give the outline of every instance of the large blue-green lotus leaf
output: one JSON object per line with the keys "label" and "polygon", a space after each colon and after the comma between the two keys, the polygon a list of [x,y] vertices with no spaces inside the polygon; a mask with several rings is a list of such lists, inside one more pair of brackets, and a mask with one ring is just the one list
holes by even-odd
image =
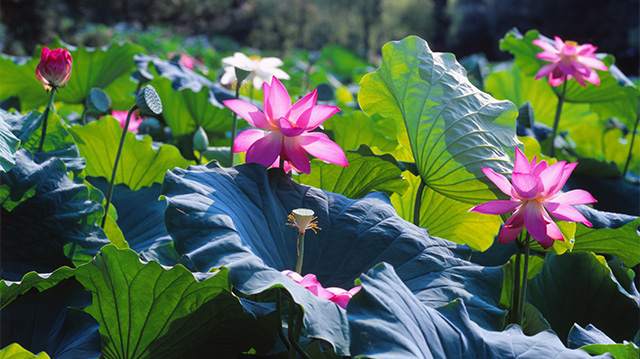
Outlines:
{"label": "large blue-green lotus leaf", "polygon": [[79,157],[79,152],[78,147],[64,125],[61,118],[56,114],[50,111],[47,121],[47,132],[41,152],[37,152],[40,143],[42,131],[42,120],[43,114],[36,111],[32,111],[25,114],[6,112],[0,112],[0,116],[6,121],[14,135],[21,141],[20,147],[27,149],[32,152],[36,162],[41,163],[52,157],[58,157],[65,163],[68,171],[80,172],[85,166],[85,159]]}
{"label": "large blue-green lotus leaf", "polygon": [[[377,266],[360,278],[363,288],[351,300],[348,307],[348,317],[352,335],[351,352],[354,357],[369,357],[381,359],[392,358],[478,358],[487,359],[516,358],[520,359],[559,358],[593,358],[585,352],[566,348],[554,333],[545,331],[533,336],[524,335],[519,326],[510,326],[504,331],[491,331],[483,328],[470,318],[464,300],[456,300],[446,306],[436,309],[422,303],[402,282],[390,264],[384,263]],[[612,358],[606,355],[599,358]]]}
{"label": "large blue-green lotus leaf", "polygon": [[[165,199],[159,200],[162,185],[154,183],[150,186],[141,188],[133,192],[125,183],[114,186],[111,203],[117,210],[118,217],[116,222],[121,230],[130,248],[140,254],[148,249],[168,243],[172,241],[164,225],[164,214],[166,207]],[[105,178],[89,177],[88,181],[105,194],[108,189],[108,182]],[[168,265],[177,263],[162,263]]]}
{"label": "large blue-green lotus leaf", "polygon": [[103,344],[103,359],[122,358],[196,358],[212,356],[228,358],[235,357],[253,347],[260,353],[270,349],[276,336],[275,322],[269,330],[245,312],[239,298],[232,294],[227,269],[222,269],[213,273],[192,273],[182,266],[164,267],[153,261],[143,263],[135,252],[129,249],[121,250],[109,244],[92,261],[76,269],[76,279],[92,293],[93,303],[84,310],[93,316],[100,324],[100,333]]}
{"label": "large blue-green lotus leaf", "polygon": [[[112,99],[119,100],[124,97],[123,95],[135,89],[135,83],[131,82],[128,75],[134,68],[134,55],[145,51],[141,46],[129,43],[119,45],[115,44],[102,48],[75,47],[59,41],[53,47],[65,47],[70,51],[73,61],[71,75],[65,87],[58,90],[55,100],[69,103],[83,103],[88,95],[90,90],[95,87],[105,89]],[[34,56],[26,61],[20,61],[4,56],[0,57],[0,78],[4,79],[0,83],[0,91],[3,99],[12,96],[19,96],[23,110],[29,110],[46,104],[49,96],[35,75],[35,69],[40,60],[41,46],[34,51]],[[114,108],[122,109],[122,105],[114,102]],[[118,86],[109,86],[116,83]]]}
{"label": "large blue-green lotus leaf", "polygon": [[577,253],[573,252],[560,255],[548,254],[541,271],[530,281],[526,297],[527,301],[537,307],[561,339],[566,340],[572,326],[576,323],[585,326],[592,324],[605,332],[615,341],[632,340],[640,329],[640,297],[626,290],[615,277],[604,258],[589,252]]}
{"label": "large blue-green lotus leaf", "polygon": [[568,342],[569,347],[574,348],[580,348],[590,354],[599,354],[607,352],[612,354],[615,359],[635,359],[640,357],[640,349],[634,342],[616,343],[604,333],[597,328],[590,324],[584,329],[576,323],[569,333]]}
{"label": "large blue-green lotus leaf", "polygon": [[62,266],[83,263],[91,259],[102,246],[109,243],[103,231],[96,223],[105,211],[100,204],[90,200],[88,188],[84,185],[74,183],[67,175],[67,169],[62,161],[54,157],[40,164],[34,162],[30,152],[20,148],[16,153],[16,164],[9,172],[0,174],[3,191],[1,212],[2,222],[1,230],[2,238],[0,242],[3,279],[18,280],[26,273],[32,271],[43,273],[49,273]]}
{"label": "large blue-green lotus leaf", "polygon": [[15,163],[15,153],[21,141],[11,132],[11,128],[6,122],[2,116],[0,116],[0,170],[5,172],[9,170]]}
{"label": "large blue-green lotus leaf", "polygon": [[45,351],[51,358],[69,359],[80,358],[99,358],[101,350],[101,341],[98,329],[98,322],[89,314],[78,308],[87,306],[91,304],[91,295],[74,279],[67,279],[44,291],[31,290],[19,296],[0,311],[2,331],[2,346],[15,342],[31,352]]}
{"label": "large blue-green lotus leaf", "polygon": [[167,228],[174,239],[177,252],[183,256],[183,262],[192,270],[203,271],[224,266],[228,267],[234,287],[247,294],[259,293],[275,286],[284,286],[305,310],[305,335],[327,340],[334,344],[339,355],[346,355],[348,346],[345,312],[336,305],[317,298],[279,272],[296,267],[296,230],[286,226],[287,216],[295,208],[309,208],[315,212],[320,232],[307,231],[305,242],[305,259],[301,274],[314,273],[325,287],[351,288],[358,276],[381,261],[386,261],[398,266],[401,276],[422,299],[440,305],[459,297],[469,301],[473,317],[487,326],[497,325],[503,313],[496,308],[502,277],[502,269],[478,267],[463,259],[471,253],[469,249],[439,238],[430,237],[428,231],[401,219],[390,204],[387,195],[374,192],[359,200],[352,200],[343,196],[298,184],[278,169],[267,170],[263,165],[245,164],[228,170],[211,163],[206,166],[192,166],[187,170],[176,169],[165,177],[162,190],[169,204],[164,218]]}
{"label": "large blue-green lotus leaf", "polygon": [[477,204],[496,198],[496,189],[481,171],[482,167],[490,168],[499,173],[510,173],[513,165],[510,159],[518,142],[515,131],[517,112],[515,106],[510,101],[499,101],[478,89],[468,81],[465,71],[452,54],[432,52],[425,40],[411,36],[401,41],[387,43],[383,48],[383,62],[377,71],[363,77],[358,97],[359,104],[365,113],[395,119],[398,125],[397,135],[400,145],[411,149],[418,171],[425,185],[444,196],[472,204]]}

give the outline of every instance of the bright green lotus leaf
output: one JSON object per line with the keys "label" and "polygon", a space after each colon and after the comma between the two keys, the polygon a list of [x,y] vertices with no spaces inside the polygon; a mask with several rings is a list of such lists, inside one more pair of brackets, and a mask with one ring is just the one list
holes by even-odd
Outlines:
{"label": "bright green lotus leaf", "polygon": [[526,299],[539,309],[552,328],[562,340],[566,341],[570,329],[576,323],[584,327],[590,323],[605,332],[615,341],[632,340],[638,331],[638,318],[640,314],[640,301],[633,294],[626,291],[616,279],[603,257],[597,256],[589,252],[578,253],[574,252],[559,256],[548,253],[542,269],[529,283]]}
{"label": "bright green lotus leaf", "polygon": [[[232,112],[217,101],[210,91],[209,87],[202,87],[198,93],[189,88],[185,88],[179,91],[173,89],[171,80],[167,78],[157,76],[150,84],[155,88],[163,103],[163,113],[162,115],[172,132],[173,136],[178,136],[188,134],[193,134],[199,126],[203,127],[207,132],[223,132],[232,130]],[[246,121],[239,119],[239,125]]]}
{"label": "bright green lotus leaf", "polygon": [[365,144],[371,148],[384,153],[394,151],[399,144],[396,135],[396,124],[393,119],[385,118],[378,116],[368,116],[361,111],[352,111],[345,115],[335,115],[326,120],[323,124],[326,130],[332,130],[335,142],[344,150],[353,150],[358,149],[360,145]]}
{"label": "bright green lotus leaf", "polygon": [[275,327],[273,333],[256,333],[260,329],[249,314],[245,314],[239,299],[232,294],[227,269],[222,269],[213,273],[192,273],[180,265],[167,269],[154,261],[142,263],[135,252],[128,250],[120,250],[110,245],[103,248],[93,261],[77,269],[76,277],[93,295],[93,304],[84,309],[100,322],[100,333],[103,339],[103,358],[157,358],[204,357],[213,353],[220,357],[234,357],[251,348],[250,343],[254,336],[266,336],[275,340]]}
{"label": "bright green lotus leaf", "polygon": [[20,144],[20,140],[11,132],[11,128],[5,121],[0,113],[0,170],[5,172],[11,169],[15,163],[15,153],[18,148]]}
{"label": "bright green lotus leaf", "polygon": [[362,80],[359,95],[359,105],[369,115],[375,114],[404,121],[409,144],[399,138],[403,146],[410,147],[419,172],[426,186],[444,196],[475,204],[495,199],[495,194],[488,188],[495,188],[482,173],[481,167],[488,167],[499,173],[509,173],[512,169],[510,154],[518,143],[515,133],[516,108],[509,101],[498,101],[479,90],[468,81],[465,71],[452,54],[431,52],[426,42],[418,37],[409,37],[401,41],[388,43],[383,48],[383,61],[381,67],[374,73],[366,75]]}
{"label": "bright green lotus leaf", "polygon": [[[492,216],[468,212],[472,205],[444,196],[429,188],[425,188],[422,197],[420,212],[420,226],[428,229],[432,235],[450,240],[460,244],[466,244],[475,250],[484,251],[491,246],[502,222],[500,216]],[[408,170],[402,173],[409,186],[408,190],[402,195],[395,193],[391,196],[391,202],[400,216],[410,222],[414,222],[415,201],[420,181],[420,177],[413,175]]]}
{"label": "bright green lotus leaf", "polygon": [[573,348],[579,348],[592,355],[596,355],[608,353],[615,359],[635,359],[640,357],[640,350],[636,344],[632,342],[623,344],[617,343],[593,325],[590,325],[583,329],[579,324],[575,324],[569,333],[568,342],[569,346]]}
{"label": "bright green lotus leaf", "polygon": [[0,350],[0,359],[51,359],[45,352],[41,352],[36,355],[32,353],[25,349],[17,343],[13,343],[9,345]]}
{"label": "bright green lotus leaf", "polygon": [[[107,94],[116,99],[121,98],[118,94],[122,92],[123,80],[119,81],[119,87],[106,88],[123,75],[127,77],[134,68],[134,61],[133,56],[145,50],[138,45],[128,43],[119,45],[115,44],[104,48],[95,49],[80,46],[76,48],[66,44],[59,43],[54,46],[68,48],[72,56],[73,64],[70,77],[65,87],[59,89],[55,100],[70,103],[83,103],[88,95],[90,90],[95,87],[107,90]],[[17,64],[10,58],[3,56],[0,60],[0,91],[3,95],[3,99],[12,96],[19,96],[23,110],[32,109],[47,103],[48,95],[41,84],[35,76],[35,70],[40,59],[41,47],[37,47],[33,58],[21,64]],[[129,81],[128,91],[135,90],[135,84]]]}
{"label": "bright green lotus leaf", "polygon": [[[116,174],[116,184],[124,183],[134,190],[157,183],[161,183],[166,171],[178,167],[184,168],[193,163],[183,158],[176,147],[169,145],[161,145],[159,149],[153,149],[151,142],[151,137],[147,136],[140,140],[136,139],[134,132],[127,132],[122,154]],[[117,150],[122,132],[119,121],[110,116],[106,116],[85,126],[75,126],[69,129],[77,144],[81,155],[86,158],[87,164],[85,171],[87,176],[100,177],[110,179]]]}
{"label": "bright green lotus leaf", "polygon": [[406,192],[408,185],[407,181],[402,177],[402,173],[394,159],[390,155],[377,156],[364,144],[358,151],[346,151],[346,157],[350,167],[343,167],[328,163],[315,158],[311,162],[311,174],[301,174],[296,178],[297,182],[335,193],[341,194],[349,198],[356,199],[361,198],[371,191],[380,191],[389,194]]}
{"label": "bright green lotus leaf", "polygon": [[75,275],[74,270],[69,267],[64,266],[57,269],[52,273],[43,274],[39,274],[33,271],[25,274],[19,282],[15,282],[0,280],[0,310],[20,295],[24,294],[34,288],[40,292],[50,288],[56,285],[63,280],[71,277]]}
{"label": "bright green lotus leaf", "polygon": [[587,345],[580,347],[580,349],[592,355],[598,355],[608,353],[612,355],[616,359],[635,359],[640,357],[640,351],[639,347],[632,342],[624,344],[595,344]]}

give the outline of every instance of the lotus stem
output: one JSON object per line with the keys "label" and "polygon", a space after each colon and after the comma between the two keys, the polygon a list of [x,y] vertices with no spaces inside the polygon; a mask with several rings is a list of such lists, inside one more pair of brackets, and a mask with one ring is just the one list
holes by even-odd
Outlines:
{"label": "lotus stem", "polygon": [[304,249],[304,232],[300,233],[299,231],[298,235],[297,246],[297,253],[296,272],[301,275],[302,263],[303,265]]}
{"label": "lotus stem", "polygon": [[556,111],[550,143],[547,152],[547,156],[555,157],[555,139],[557,135],[559,123],[566,92],[567,78],[563,83],[562,93],[558,97],[558,103]]}
{"label": "lotus stem", "polygon": [[50,95],[49,100],[47,106],[44,111],[43,115],[42,132],[37,152],[42,152],[45,140],[49,113],[53,105],[54,96],[56,91],[56,87],[54,85],[50,91]]}
{"label": "lotus stem", "polygon": [[139,107],[135,104],[130,110],[127,115],[119,145],[115,160],[111,177],[107,196],[106,200],[105,211],[102,221],[101,226],[103,229],[105,226],[106,220],[112,196],[115,179],[118,165],[121,155],[130,120],[132,113]]}
{"label": "lotus stem", "polygon": [[[230,167],[233,167],[234,157],[234,142],[236,137],[237,127],[237,115],[234,111],[233,117],[232,128],[231,142],[230,149]],[[239,94],[241,83],[241,81],[237,81],[235,92],[235,99],[239,99]]]}
{"label": "lotus stem", "polygon": [[515,267],[513,273],[513,282],[511,306],[510,315],[509,313],[510,318],[509,322],[520,325],[521,323],[518,322],[519,317],[520,305],[520,276],[521,256],[522,250],[520,241],[516,239],[517,247],[515,256]]}
{"label": "lotus stem", "polygon": [[278,333],[280,338],[287,349],[290,350],[290,345],[289,341],[285,335],[282,325],[282,308],[281,291],[283,290],[278,288],[276,291],[276,309],[277,327]]}
{"label": "lotus stem", "polygon": [[640,104],[639,106],[639,112],[637,113],[636,120],[634,125],[634,129],[632,133],[629,152],[625,165],[622,177],[624,179],[628,170],[629,165],[632,157],[632,152],[636,135],[637,133],[638,126],[640,119]]}
{"label": "lotus stem", "polygon": [[519,308],[518,320],[518,324],[522,326],[524,317],[524,312],[525,300],[528,278],[528,270],[530,250],[530,235],[527,231],[524,246],[524,263],[521,288],[520,295],[521,304]]}
{"label": "lotus stem", "polygon": [[[300,309],[296,316],[296,305],[292,297],[290,297],[289,317],[288,326],[288,333],[291,346],[289,349],[288,358],[291,359],[296,359],[298,352],[304,359],[311,359],[309,356],[299,344],[299,340],[302,328],[303,318],[303,313]],[[294,317],[297,317],[297,320],[294,326]]]}
{"label": "lotus stem", "polygon": [[81,123],[83,126],[86,125],[87,121],[87,117],[88,109],[86,105],[85,104],[81,117]]}
{"label": "lotus stem", "polygon": [[423,180],[421,178],[419,186],[417,190],[415,202],[414,207],[413,219],[413,223],[417,226],[420,226],[420,215],[422,198],[423,192],[426,186]]}

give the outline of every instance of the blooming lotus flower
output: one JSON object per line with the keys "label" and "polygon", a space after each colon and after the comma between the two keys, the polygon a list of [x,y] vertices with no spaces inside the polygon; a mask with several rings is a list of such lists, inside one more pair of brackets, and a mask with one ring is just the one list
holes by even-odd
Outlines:
{"label": "blooming lotus flower", "polygon": [[[138,117],[136,112],[134,112],[131,117],[129,125],[128,130],[132,132],[137,133],[140,125],[147,117]],[[117,111],[113,110],[111,115],[120,122],[121,128],[123,129],[126,122],[126,118],[128,113],[127,111]]]}
{"label": "blooming lotus flower", "polygon": [[279,167],[280,157],[284,160],[284,169],[287,173],[291,167],[302,173],[310,173],[310,163],[306,153],[328,162],[348,167],[347,159],[342,149],[322,132],[309,132],[315,129],[330,116],[340,111],[339,107],[323,105],[316,105],[317,95],[317,89],[305,96],[292,105],[290,95],[278,79],[274,78],[272,85],[263,83],[264,105],[264,113],[248,102],[237,99],[222,101],[225,105],[253,126],[266,130],[250,129],[239,133],[234,142],[233,153],[246,152],[245,161],[259,163],[265,166]]}
{"label": "blooming lotus flower", "polygon": [[286,270],[281,273],[283,273],[294,280],[297,283],[301,285],[318,297],[324,299],[329,300],[337,304],[345,310],[348,302],[352,297],[355,294],[361,289],[361,286],[357,286],[348,291],[342,288],[334,287],[324,288],[317,280],[316,276],[313,274],[308,274],[303,277],[294,271]]}
{"label": "blooming lotus flower", "polygon": [[499,236],[499,243],[512,242],[525,226],[531,236],[544,248],[552,247],[554,240],[564,240],[563,236],[556,224],[552,220],[549,214],[560,220],[578,222],[591,227],[591,223],[578,211],[570,206],[598,202],[585,190],[574,190],[564,193],[558,193],[566,182],[577,163],[568,164],[564,161],[558,162],[550,166],[544,160],[536,164],[536,157],[530,162],[517,147],[511,184],[505,176],[495,173],[491,168],[482,168],[485,175],[504,193],[510,196],[511,200],[500,200],[492,201],[473,207],[470,211],[486,214],[504,214],[515,211],[507,221],[501,230]]}
{"label": "blooming lotus flower", "polygon": [[44,88],[48,91],[54,88],[64,87],[69,79],[71,74],[72,62],[72,58],[69,52],[65,49],[57,49],[51,50],[46,47],[43,47],[40,61],[36,69],[36,78],[43,84]]}
{"label": "blooming lotus flower", "polygon": [[550,86],[558,86],[566,79],[575,78],[577,82],[586,87],[585,80],[596,85],[600,84],[599,76],[593,69],[607,71],[608,69],[605,64],[596,58],[595,53],[597,47],[590,44],[579,45],[573,41],[568,41],[564,42],[559,37],[555,37],[555,44],[553,45],[542,39],[537,39],[532,42],[546,51],[536,54],[536,57],[553,63],[543,66],[537,73],[535,79],[539,79],[548,75]]}
{"label": "blooming lotus flower", "polygon": [[261,89],[264,83],[271,84],[271,80],[274,76],[279,79],[287,80],[291,77],[285,72],[278,68],[284,64],[281,59],[274,57],[270,57],[262,58],[254,56],[250,57],[240,52],[236,52],[233,56],[224,58],[221,61],[225,71],[220,80],[221,84],[225,85],[229,85],[237,80],[235,72],[236,67],[251,72],[244,81],[252,82],[255,89]]}

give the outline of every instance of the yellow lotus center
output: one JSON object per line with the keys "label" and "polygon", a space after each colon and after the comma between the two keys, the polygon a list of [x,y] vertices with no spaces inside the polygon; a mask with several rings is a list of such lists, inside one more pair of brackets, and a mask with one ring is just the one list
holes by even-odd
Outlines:
{"label": "yellow lotus center", "polygon": [[259,56],[253,55],[249,57],[251,60],[261,60],[261,57]]}
{"label": "yellow lotus center", "polygon": [[565,41],[565,45],[568,46],[574,47],[578,46],[578,43],[574,41]]}

